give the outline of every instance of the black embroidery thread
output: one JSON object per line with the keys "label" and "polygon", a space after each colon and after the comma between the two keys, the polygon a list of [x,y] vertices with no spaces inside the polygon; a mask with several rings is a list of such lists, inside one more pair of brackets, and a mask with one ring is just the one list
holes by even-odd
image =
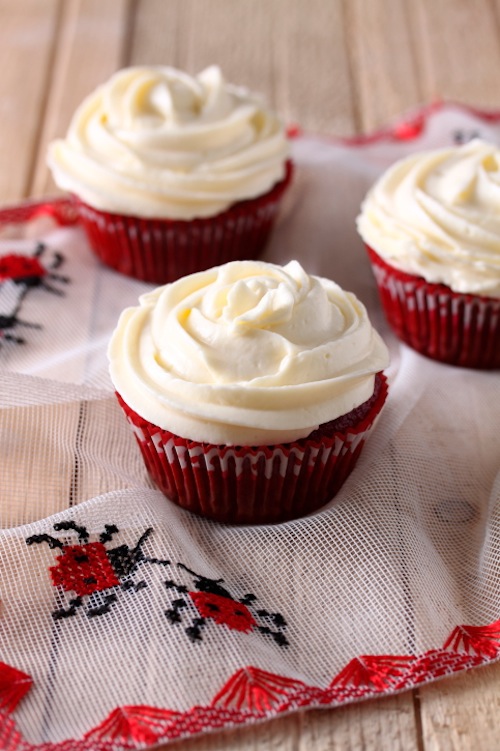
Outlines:
{"label": "black embroidery thread", "polygon": [[453,142],[457,145],[463,145],[474,139],[482,137],[478,129],[473,129],[459,128],[452,131],[452,136]]}
{"label": "black embroidery thread", "polygon": [[38,288],[59,296],[63,296],[64,292],[52,284],[52,280],[66,285],[70,280],[66,277],[54,272],[63,264],[64,259],[61,253],[53,250],[51,263],[42,263],[42,258],[49,248],[43,243],[39,242],[31,256],[17,253],[11,253],[0,257],[0,340],[21,344],[25,344],[25,338],[14,333],[18,326],[34,329],[41,329],[40,324],[24,321],[18,316],[26,295],[33,289]]}
{"label": "black embroidery thread", "polygon": [[207,628],[212,625],[227,627],[231,630],[245,633],[256,632],[270,638],[281,648],[289,644],[284,632],[288,625],[283,615],[256,606],[257,596],[248,592],[238,599],[232,595],[222,578],[215,579],[196,573],[184,564],[145,555],[143,547],[153,531],[152,526],[146,529],[133,547],[123,544],[113,547],[106,547],[120,531],[115,524],[106,524],[97,540],[91,541],[88,529],[72,520],[55,523],[52,528],[57,532],[76,533],[76,545],[69,534],[63,539],[44,533],[33,535],[26,539],[26,545],[45,544],[58,554],[49,570],[52,582],[57,591],[57,607],[52,613],[53,620],[62,620],[76,615],[82,609],[88,617],[101,616],[110,612],[112,606],[118,599],[119,590],[136,593],[149,586],[144,579],[135,580],[134,575],[140,566],[146,563],[183,570],[191,577],[189,586],[173,578],[164,579],[164,587],[174,595],[163,614],[172,626],[181,625],[191,642],[200,643]]}
{"label": "black embroidery thread", "polygon": [[33,535],[26,539],[26,545],[47,543],[50,549],[58,549],[62,553],[56,557],[56,563],[49,569],[53,584],[65,592],[74,592],[77,596],[70,599],[67,607],[61,607],[52,612],[52,617],[57,620],[75,615],[78,609],[82,607],[87,597],[86,615],[92,617],[106,614],[117,599],[118,589],[137,592],[148,585],[144,580],[136,582],[131,578],[141,564],[148,563],[165,566],[170,565],[170,561],[147,557],[142,550],[144,544],[154,529],[148,527],[132,549],[125,544],[110,549],[105,546],[119,530],[116,525],[106,525],[97,542],[89,542],[89,534],[86,528],[76,524],[73,520],[54,524],[54,531],[73,531],[77,533],[78,544],[65,544],[59,539],[47,534]]}
{"label": "black embroidery thread", "polygon": [[[286,647],[289,643],[284,633],[287,624],[282,614],[261,609],[253,609],[257,598],[254,594],[248,593],[239,599],[234,598],[226,587],[222,587],[223,579],[211,579],[193,571],[183,564],[178,562],[177,566],[193,576],[194,590],[190,590],[184,585],[170,579],[165,581],[166,588],[188,597],[176,597],[170,604],[170,608],[165,611],[166,619],[173,625],[183,623],[183,614],[191,611],[191,621],[184,630],[193,643],[202,642],[203,631],[211,619],[218,625],[224,625],[231,629],[247,633],[256,630],[265,636],[271,637],[278,646]],[[257,617],[264,620],[264,624],[258,621]]]}

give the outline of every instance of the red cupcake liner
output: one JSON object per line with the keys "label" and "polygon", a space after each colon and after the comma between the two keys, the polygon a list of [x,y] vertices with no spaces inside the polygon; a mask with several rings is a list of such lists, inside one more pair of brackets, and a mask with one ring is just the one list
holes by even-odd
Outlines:
{"label": "red cupcake liner", "polygon": [[400,339],[418,352],[428,357],[448,364],[479,369],[492,369],[500,367],[500,299],[455,292],[445,285],[428,282],[423,278],[400,271],[387,263],[371,248],[366,246],[377,284],[382,306],[389,324]]}
{"label": "red cupcake liner", "polygon": [[277,215],[281,199],[292,178],[293,168],[290,160],[286,166],[286,176],[267,193],[257,198],[239,202],[214,217],[195,219],[191,221],[134,217],[97,210],[74,196],[80,220],[92,249],[103,263],[119,272],[136,279],[156,284],[162,284],[176,280],[180,277],[234,260],[254,260],[264,248]]}
{"label": "red cupcake liner", "polygon": [[321,429],[312,435],[321,434],[319,438],[305,438],[289,443],[272,446],[250,447],[215,445],[187,440],[158,427],[143,419],[116,394],[133,430],[149,473],[154,482],[171,501],[196,514],[221,522],[236,524],[255,524],[274,523],[300,517],[315,511],[334,497],[356,465],[366,439],[386,400],[388,389],[385,375],[377,374],[375,393],[367,403],[361,419],[356,419],[361,410],[353,410],[353,425],[343,430]]}

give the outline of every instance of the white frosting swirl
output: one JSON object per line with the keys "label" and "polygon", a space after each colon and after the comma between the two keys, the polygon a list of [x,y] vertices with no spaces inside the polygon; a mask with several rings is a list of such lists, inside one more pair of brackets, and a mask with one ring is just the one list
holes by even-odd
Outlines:
{"label": "white frosting swirl", "polygon": [[358,218],[358,229],[364,241],[390,264],[406,272],[420,276],[431,282],[444,283],[454,291],[492,297],[500,297],[500,149],[496,146],[477,139],[465,145],[416,154],[394,164],[379,180],[367,195]]}
{"label": "white frosting swirl", "polygon": [[257,96],[244,89],[226,84],[219,68],[213,65],[194,77],[168,67],[133,67],[121,70],[86,99],[74,114],[66,139],[51,143],[47,160],[57,184],[99,210],[146,217],[184,219],[213,216],[240,200],[253,198],[265,193],[284,177],[289,148],[282,124]]}
{"label": "white frosting swirl", "polygon": [[143,418],[182,437],[213,444],[269,445],[305,437],[320,425],[350,411],[368,399],[374,391],[375,374],[388,365],[388,350],[370,323],[365,308],[353,294],[344,291],[332,281],[308,275],[296,260],[283,267],[262,262],[233,262],[182,278],[140,297],[140,305],[123,311],[109,346],[110,371],[113,384],[125,401]]}

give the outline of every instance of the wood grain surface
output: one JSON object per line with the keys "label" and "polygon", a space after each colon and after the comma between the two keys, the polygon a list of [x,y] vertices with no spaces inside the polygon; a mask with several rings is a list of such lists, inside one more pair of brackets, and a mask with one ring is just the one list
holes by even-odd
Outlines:
{"label": "wood grain surface", "polygon": [[[234,81],[262,92],[287,121],[309,130],[351,136],[376,129],[418,105],[440,99],[460,101],[487,109],[500,109],[500,0],[0,0],[0,203],[4,205],[26,197],[57,193],[45,163],[47,141],[64,134],[75,107],[94,87],[123,65],[142,63],[166,63],[194,73],[217,61]],[[168,746],[185,751],[258,751],[331,751],[335,750],[398,751],[493,751],[500,747],[500,666],[492,665],[406,693],[339,709],[298,713],[259,725],[181,742]]]}

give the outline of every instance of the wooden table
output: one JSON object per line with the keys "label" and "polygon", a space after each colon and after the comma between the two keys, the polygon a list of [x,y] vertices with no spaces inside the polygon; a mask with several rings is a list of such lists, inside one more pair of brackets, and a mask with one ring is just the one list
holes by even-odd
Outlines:
{"label": "wooden table", "polygon": [[[0,202],[4,204],[56,192],[44,161],[48,141],[65,133],[72,112],[85,95],[121,66],[142,63],[166,63],[193,73],[216,61],[237,82],[264,93],[288,122],[299,123],[304,129],[346,136],[369,132],[419,104],[439,99],[456,100],[488,109],[500,109],[500,0],[293,0],[0,0]],[[338,709],[299,713],[257,726],[179,743],[183,751],[210,749],[273,749],[281,751],[344,749],[427,751],[438,749],[489,751],[500,746],[500,665],[492,665],[403,694]]]}

